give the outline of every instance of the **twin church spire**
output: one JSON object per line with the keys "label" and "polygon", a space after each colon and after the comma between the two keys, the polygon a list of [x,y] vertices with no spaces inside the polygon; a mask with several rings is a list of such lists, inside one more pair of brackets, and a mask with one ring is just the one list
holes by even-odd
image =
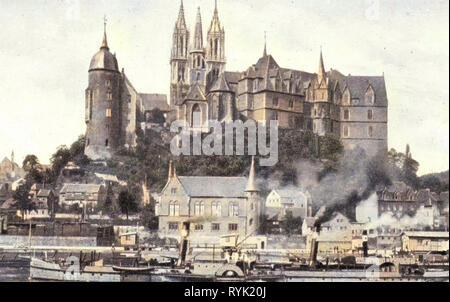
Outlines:
{"label": "twin church spire", "polygon": [[195,25],[193,35],[191,40],[190,33],[186,25],[184,6],[183,1],[181,1],[178,17],[175,26],[173,36],[172,52],[170,61],[171,65],[171,105],[175,102],[175,98],[183,97],[184,86],[189,85],[198,84],[203,87],[207,87],[217,79],[220,73],[224,72],[226,63],[225,56],[225,33],[224,29],[221,25],[216,0],[212,19],[207,34],[206,41],[203,40],[203,30],[202,17],[199,7],[197,11]]}
{"label": "twin church spire", "polygon": [[[218,12],[217,4],[217,0],[215,0],[215,6],[213,16],[208,32],[208,41],[214,36],[220,37],[224,35],[224,29],[221,25]],[[197,11],[195,27],[194,36],[192,46],[192,48],[197,50],[203,48],[203,29],[201,13],[199,7]],[[174,35],[181,32],[185,33],[185,38],[189,38],[189,31],[186,25],[183,0],[181,0],[179,12],[174,31]],[[174,39],[174,43],[176,42]]]}

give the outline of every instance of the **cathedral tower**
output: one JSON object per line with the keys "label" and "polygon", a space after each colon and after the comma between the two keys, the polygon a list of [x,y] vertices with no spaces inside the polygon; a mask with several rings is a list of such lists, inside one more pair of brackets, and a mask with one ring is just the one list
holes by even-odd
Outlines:
{"label": "cathedral tower", "polygon": [[173,42],[170,62],[171,66],[170,106],[177,104],[179,100],[183,98],[188,88],[189,79],[188,76],[189,69],[188,62],[188,55],[189,33],[185,22],[183,1],[181,1],[179,13],[175,26],[173,34]]}
{"label": "cathedral tower", "polygon": [[200,10],[199,6],[196,19],[195,31],[193,41],[190,52],[190,57],[189,61],[190,67],[190,85],[197,83],[201,85],[206,85],[206,72],[205,51],[203,45],[203,37],[202,22]]}
{"label": "cathedral tower", "polygon": [[226,60],[225,57],[225,32],[223,27],[221,26],[218,14],[217,4],[217,0],[216,0],[213,18],[210,25],[208,32],[206,53],[207,71],[207,88],[218,78],[219,74],[225,71]]}
{"label": "cathedral tower", "polygon": [[85,155],[94,160],[109,158],[114,150],[118,148],[121,144],[121,115],[120,111],[121,79],[121,75],[118,69],[118,65],[116,57],[110,52],[107,41],[106,28],[106,21],[105,23],[103,41],[99,50],[93,57],[90,63],[89,72],[89,82],[88,87],[85,91],[85,105],[86,137]]}

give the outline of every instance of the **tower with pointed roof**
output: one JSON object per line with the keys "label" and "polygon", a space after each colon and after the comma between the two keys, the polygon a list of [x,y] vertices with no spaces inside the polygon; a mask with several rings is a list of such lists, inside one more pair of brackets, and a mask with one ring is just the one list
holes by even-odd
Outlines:
{"label": "tower with pointed roof", "polygon": [[183,1],[181,0],[179,12],[177,20],[175,24],[172,40],[172,48],[170,61],[171,69],[170,92],[170,105],[175,105],[183,98],[187,91],[189,82],[189,66],[188,62],[189,52],[189,31],[187,28],[184,13]]}
{"label": "tower with pointed roof", "polygon": [[105,19],[103,38],[99,51],[93,57],[90,63],[89,72],[89,82],[88,87],[85,91],[85,111],[86,133],[86,139],[85,154],[92,159],[101,159],[108,158],[112,155],[113,151],[120,147],[122,143],[121,129],[122,111],[121,104],[122,80],[121,74],[119,71],[116,56],[111,53],[108,45]]}
{"label": "tower with pointed roof", "polygon": [[310,111],[313,128],[312,131],[320,136],[335,132],[333,130],[333,126],[331,122],[331,110],[332,102],[330,102],[330,92],[329,79],[325,70],[323,58],[322,49],[320,50],[319,65],[316,79],[314,79],[310,88],[313,92],[308,100],[310,105]]}
{"label": "tower with pointed roof", "polygon": [[218,78],[219,74],[225,71],[226,60],[225,55],[225,34],[224,27],[222,27],[220,22],[217,5],[217,0],[215,0],[215,7],[213,17],[208,31],[207,38],[206,56],[207,70],[207,88]]}
{"label": "tower with pointed roof", "polygon": [[190,78],[189,81],[191,85],[197,83],[204,86],[206,83],[206,65],[205,50],[203,44],[203,36],[202,21],[201,16],[200,7],[198,7],[194,36],[189,53],[189,74]]}
{"label": "tower with pointed roof", "polygon": [[247,213],[248,213],[247,217],[248,233],[256,232],[259,224],[259,218],[262,213],[262,202],[259,189],[256,183],[255,166],[254,156],[252,156],[251,164],[247,184],[245,189],[245,193],[247,198]]}

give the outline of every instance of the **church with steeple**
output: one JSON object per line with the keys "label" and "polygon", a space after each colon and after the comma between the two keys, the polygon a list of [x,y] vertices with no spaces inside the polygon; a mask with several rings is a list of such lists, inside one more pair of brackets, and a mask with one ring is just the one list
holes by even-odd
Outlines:
{"label": "church with steeple", "polygon": [[123,71],[119,71],[116,55],[110,52],[106,38],[106,29],[100,49],[93,57],[89,71],[89,86],[86,90],[86,154],[91,158],[106,158],[122,147],[134,147],[136,143],[136,129],[146,122],[137,117],[145,117],[148,112],[156,108],[164,112],[168,123],[174,120],[184,120],[193,130],[198,129],[207,132],[209,128],[208,120],[216,120],[221,122],[250,119],[260,121],[277,120],[280,128],[310,131],[320,137],[331,136],[339,139],[347,150],[361,146],[370,156],[387,149],[388,102],[384,76],[359,76],[345,75],[334,69],[326,70],[322,50],[318,56],[319,60],[317,72],[310,72],[280,67],[265,45],[260,58],[242,72],[226,72],[225,29],[220,20],[217,1],[204,39],[201,10],[198,9],[192,35],[186,24],[184,6],[182,0],[174,27],[170,55],[170,95],[137,93]]}

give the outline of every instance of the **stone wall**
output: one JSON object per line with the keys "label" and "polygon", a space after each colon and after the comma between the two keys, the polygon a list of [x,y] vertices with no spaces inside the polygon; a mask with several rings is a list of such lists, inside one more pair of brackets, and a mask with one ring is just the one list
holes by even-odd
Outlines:
{"label": "stone wall", "polygon": [[[58,246],[71,247],[80,246],[89,247],[93,247],[97,246],[97,241],[96,237],[50,237],[39,236],[35,237],[31,237],[31,246]],[[0,235],[0,247],[27,247],[29,244],[29,236],[4,235]]]}

